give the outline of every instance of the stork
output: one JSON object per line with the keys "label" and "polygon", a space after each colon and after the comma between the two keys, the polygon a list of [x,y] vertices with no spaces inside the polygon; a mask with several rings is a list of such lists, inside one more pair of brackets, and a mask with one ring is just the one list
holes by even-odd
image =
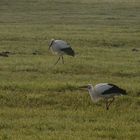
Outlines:
{"label": "stork", "polygon": [[49,46],[49,51],[51,48],[52,53],[58,55],[59,55],[59,57],[55,64],[55,65],[60,61],[58,60],[62,59],[62,63],[64,64],[64,60],[63,55],[69,55],[74,57],[75,56],[75,52],[74,51],[68,43],[62,40],[57,40],[51,39]]}
{"label": "stork", "polygon": [[93,87],[93,85],[91,84],[85,85],[87,86],[82,86],[79,88],[84,88],[88,89],[88,91],[93,102],[97,102],[101,99],[104,99],[106,104],[106,109],[108,110],[110,105],[112,104],[115,99],[115,95],[116,96],[126,95],[126,91],[124,89],[120,88],[117,86],[113,84],[105,83],[101,83],[99,84],[98,84]]}

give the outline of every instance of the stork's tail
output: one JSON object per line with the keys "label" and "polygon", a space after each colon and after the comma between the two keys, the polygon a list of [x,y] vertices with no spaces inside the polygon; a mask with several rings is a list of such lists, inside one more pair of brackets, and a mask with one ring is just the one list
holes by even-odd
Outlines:
{"label": "stork's tail", "polygon": [[121,90],[121,95],[127,95],[127,94],[126,90],[122,89]]}
{"label": "stork's tail", "polygon": [[74,50],[70,47],[68,48],[62,48],[61,51],[62,51],[66,54],[74,57],[75,55],[75,54]]}

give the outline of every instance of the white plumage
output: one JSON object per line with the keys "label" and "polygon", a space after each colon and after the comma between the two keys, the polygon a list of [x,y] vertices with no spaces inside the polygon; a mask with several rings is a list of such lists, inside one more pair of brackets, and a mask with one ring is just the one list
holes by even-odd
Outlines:
{"label": "white plumage", "polygon": [[75,55],[74,51],[68,43],[62,40],[57,40],[51,39],[49,46],[49,49],[51,49],[52,53],[58,55],[59,55],[59,57],[55,64],[57,64],[60,59],[61,57],[62,59],[63,64],[64,62],[63,55],[67,54],[66,55],[74,56]]}
{"label": "white plumage", "polygon": [[114,100],[116,98],[114,98],[115,96],[126,95],[126,91],[113,84],[105,83],[101,83],[94,86],[96,87],[93,87],[92,84],[89,84],[85,86],[81,86],[80,88],[87,88],[91,97],[92,101],[95,102],[99,101],[100,99],[104,99],[106,103],[106,108],[108,111],[109,107]]}

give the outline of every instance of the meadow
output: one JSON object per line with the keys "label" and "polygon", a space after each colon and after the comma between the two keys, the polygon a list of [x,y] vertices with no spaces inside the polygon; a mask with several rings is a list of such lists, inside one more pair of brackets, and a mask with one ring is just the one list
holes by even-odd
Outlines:
{"label": "meadow", "polygon": [[[0,52],[9,51],[9,57],[4,57],[0,56],[0,140],[90,140],[112,140],[116,139],[123,140],[139,140],[140,136],[140,45],[140,1],[138,0],[64,0],[0,0]],[[90,83],[94,85],[103,82],[113,83],[127,90],[128,96],[116,98],[115,102],[111,106],[110,110],[105,110],[105,105],[103,101],[93,104],[87,90],[81,90],[77,87]],[[65,40],[70,43],[77,55],[73,58],[68,56],[64,56],[65,64],[59,62],[55,67],[54,64],[58,57],[53,55],[48,49],[49,42],[52,38]]]}

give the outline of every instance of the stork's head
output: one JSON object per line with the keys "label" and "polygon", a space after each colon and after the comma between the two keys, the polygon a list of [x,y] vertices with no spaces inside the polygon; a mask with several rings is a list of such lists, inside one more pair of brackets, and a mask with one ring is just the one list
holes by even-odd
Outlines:
{"label": "stork's head", "polygon": [[49,50],[55,40],[53,39],[51,39],[49,45]]}
{"label": "stork's head", "polygon": [[81,86],[78,88],[85,89],[91,90],[93,88],[92,84],[87,84],[89,85]]}

